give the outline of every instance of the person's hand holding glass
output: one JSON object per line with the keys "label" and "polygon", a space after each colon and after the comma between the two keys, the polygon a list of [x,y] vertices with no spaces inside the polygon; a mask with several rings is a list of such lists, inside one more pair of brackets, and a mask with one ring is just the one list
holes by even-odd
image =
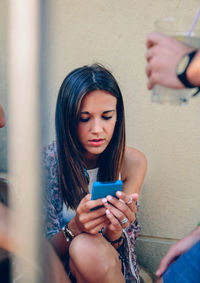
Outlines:
{"label": "person's hand holding glass", "polygon": [[[184,19],[183,21],[173,18],[164,18],[155,22],[157,32],[150,33],[147,38],[146,44],[147,48],[146,58],[147,60],[146,73],[148,77],[148,83],[147,85],[148,89],[153,89],[152,94],[152,101],[157,103],[166,104],[181,105],[187,103],[189,99],[196,91],[195,84],[188,83],[188,85],[184,83],[177,77],[180,66],[182,67],[184,60],[188,66],[195,54],[192,53],[191,57],[188,56],[190,60],[186,62],[187,58],[183,58],[184,55],[190,53],[196,49],[200,48],[200,37],[197,36],[193,30],[186,32],[190,23],[188,19]],[[196,20],[197,22],[197,15]]]}

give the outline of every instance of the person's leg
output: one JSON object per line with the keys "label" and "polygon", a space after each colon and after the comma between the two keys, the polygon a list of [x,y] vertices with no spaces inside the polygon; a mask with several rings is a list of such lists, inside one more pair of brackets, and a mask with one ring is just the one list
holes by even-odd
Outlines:
{"label": "person's leg", "polygon": [[171,264],[163,276],[163,282],[166,283],[172,283],[170,282],[177,283],[199,283],[200,281],[200,241],[196,244],[189,250],[185,253],[180,256],[173,264]]}
{"label": "person's leg", "polygon": [[121,283],[125,283],[125,280],[121,270],[121,262],[119,256],[117,252],[101,235],[97,235],[81,234],[73,240],[71,244],[69,249],[70,259],[70,269],[72,273],[75,277],[78,283],[111,283],[116,282]]}

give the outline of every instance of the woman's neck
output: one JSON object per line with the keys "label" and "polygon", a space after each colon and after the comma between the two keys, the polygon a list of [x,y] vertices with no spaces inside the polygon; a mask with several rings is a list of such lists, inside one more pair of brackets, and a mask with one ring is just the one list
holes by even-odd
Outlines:
{"label": "woman's neck", "polygon": [[97,168],[98,164],[97,166],[97,160],[85,160],[84,163],[87,170],[88,168],[88,170]]}
{"label": "woman's neck", "polygon": [[90,156],[86,156],[84,153],[83,157],[84,163],[85,168],[89,170],[90,169],[94,169],[98,167],[98,155],[95,159],[93,155],[92,157]]}

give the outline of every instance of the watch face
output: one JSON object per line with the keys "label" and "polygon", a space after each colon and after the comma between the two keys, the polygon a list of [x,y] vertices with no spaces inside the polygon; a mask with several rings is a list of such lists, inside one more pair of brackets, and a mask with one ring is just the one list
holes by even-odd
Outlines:
{"label": "watch face", "polygon": [[182,74],[185,70],[188,64],[190,59],[188,55],[186,53],[186,55],[182,57],[178,64],[177,69],[177,75]]}

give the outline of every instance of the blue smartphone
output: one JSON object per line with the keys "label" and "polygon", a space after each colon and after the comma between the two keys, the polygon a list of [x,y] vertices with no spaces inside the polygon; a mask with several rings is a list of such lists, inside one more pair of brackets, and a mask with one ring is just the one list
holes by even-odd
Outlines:
{"label": "blue smartphone", "polygon": [[[116,180],[118,181],[110,182],[101,182],[97,181],[93,183],[93,185],[91,195],[91,200],[95,200],[100,198],[104,198],[108,195],[109,195],[113,196],[117,198],[116,193],[118,191],[122,191],[123,183],[121,180]],[[93,210],[97,209],[104,206],[103,205],[94,208],[90,210]]]}
{"label": "blue smartphone", "polygon": [[114,182],[101,182],[97,181],[93,183],[93,186],[91,196],[91,200],[95,200],[100,198],[104,198],[108,195],[110,195],[116,197],[116,192],[118,191],[122,191],[123,183],[121,180],[118,180]]}

